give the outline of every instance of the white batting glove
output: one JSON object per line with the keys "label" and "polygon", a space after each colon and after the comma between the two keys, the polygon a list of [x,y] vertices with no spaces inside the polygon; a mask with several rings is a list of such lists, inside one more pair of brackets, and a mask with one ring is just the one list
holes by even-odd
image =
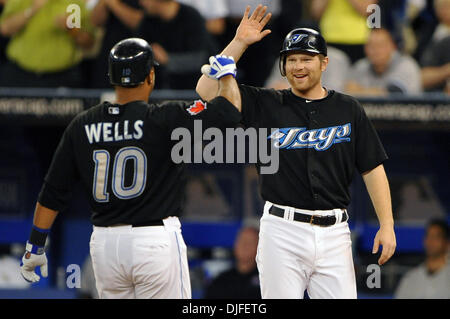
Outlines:
{"label": "white batting glove", "polygon": [[236,77],[236,73],[237,71],[235,62],[233,57],[231,56],[219,55],[209,57],[209,65],[207,64],[203,65],[201,69],[202,73],[210,78],[218,80],[224,76],[229,75]]}
{"label": "white batting glove", "polygon": [[32,283],[39,282],[40,278],[35,272],[36,267],[40,266],[41,275],[44,277],[48,277],[48,265],[46,255],[43,247],[39,247],[31,244],[27,242],[26,247],[26,251],[22,259],[22,262],[20,266],[22,275],[25,280]]}

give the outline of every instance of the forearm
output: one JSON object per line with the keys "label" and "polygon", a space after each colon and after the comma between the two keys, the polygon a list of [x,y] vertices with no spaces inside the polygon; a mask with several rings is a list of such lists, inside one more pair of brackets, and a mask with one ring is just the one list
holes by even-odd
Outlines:
{"label": "forearm", "polygon": [[35,13],[33,9],[31,8],[24,10],[24,11],[13,15],[7,18],[1,23],[0,28],[0,32],[3,36],[10,37],[17,33],[18,32],[23,29],[29,20],[33,15]]}
{"label": "forearm", "polygon": [[370,171],[366,172],[362,174],[366,187],[376,212],[380,225],[381,226],[386,226],[393,227],[394,223],[392,211],[390,190],[389,185],[385,171],[383,165],[380,165]]}
{"label": "forearm", "polygon": [[311,10],[311,15],[314,19],[319,20],[322,16],[329,2],[329,0],[314,0],[316,1],[311,1],[311,5],[310,12]]}
{"label": "forearm", "polygon": [[90,14],[91,23],[95,26],[101,26],[105,25],[106,22],[109,15],[109,12],[106,5],[105,0],[99,0],[98,2],[92,10]]}
{"label": "forearm", "polygon": [[[202,75],[199,80],[196,87],[196,91],[203,99],[208,101],[214,98],[218,94],[216,94],[219,88],[219,84],[217,80],[211,79],[204,75]],[[222,51],[221,55],[225,55],[234,57],[236,64],[247,48],[247,45],[240,41],[235,39],[233,39],[226,48]]]}
{"label": "forearm", "polygon": [[25,247],[25,253],[22,259],[22,262],[20,266],[23,278],[29,282],[37,282],[40,280],[40,276],[35,273],[35,268],[40,266],[41,276],[46,277],[48,276],[48,264],[45,252],[45,247],[48,234],[58,212],[45,207],[38,202],[36,206],[34,217],[33,226],[31,229],[30,235]]}
{"label": "forearm", "polygon": [[239,112],[241,112],[241,97],[239,88],[235,79],[232,75],[228,75],[223,77],[218,81],[218,96],[222,96],[225,98],[236,107]]}
{"label": "forearm", "polygon": [[137,28],[141,22],[144,16],[143,11],[133,8],[125,4],[121,1],[113,1],[109,3],[109,8],[120,21],[128,27],[133,30]]}
{"label": "forearm", "polygon": [[53,210],[43,206],[38,202],[35,209],[34,217],[33,221],[33,225],[41,229],[50,229],[58,213],[58,211]]}
{"label": "forearm", "polygon": [[437,67],[424,67],[421,72],[422,82],[423,88],[427,89],[432,88],[446,81],[450,76],[450,63],[443,66]]}
{"label": "forearm", "polygon": [[379,1],[375,0],[348,0],[348,1],[351,5],[360,15],[365,17],[369,15],[370,12],[367,12],[367,7],[372,4],[375,4]]}

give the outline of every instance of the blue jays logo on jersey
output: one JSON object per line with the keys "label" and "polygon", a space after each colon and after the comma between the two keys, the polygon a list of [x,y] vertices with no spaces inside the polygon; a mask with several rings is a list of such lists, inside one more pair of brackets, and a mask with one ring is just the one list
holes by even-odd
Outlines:
{"label": "blue jays logo on jersey", "polygon": [[274,141],[274,146],[278,148],[290,149],[309,148],[313,148],[318,151],[325,151],[335,144],[345,142],[350,142],[351,127],[351,123],[346,123],[348,124],[317,129],[308,130],[304,127],[298,127],[282,128],[273,132],[268,138]]}

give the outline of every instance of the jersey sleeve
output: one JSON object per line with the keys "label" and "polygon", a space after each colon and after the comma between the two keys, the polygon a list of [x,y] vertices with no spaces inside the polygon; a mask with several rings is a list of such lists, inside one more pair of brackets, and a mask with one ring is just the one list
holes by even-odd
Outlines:
{"label": "jersey sleeve", "polygon": [[61,211],[65,209],[69,202],[73,186],[77,180],[78,175],[76,167],[73,143],[71,135],[73,124],[70,124],[65,131],[53,157],[52,162],[46,176],[37,201],[42,205],[52,210]]}
{"label": "jersey sleeve", "polygon": [[367,116],[362,106],[357,102],[357,107],[356,132],[355,138],[356,140],[356,167],[361,174],[374,168],[383,163],[388,157],[377,133],[373,125]]}
{"label": "jersey sleeve", "polygon": [[179,127],[185,127],[192,131],[194,128],[194,120],[202,120],[202,125],[203,129],[211,127],[216,127],[221,129],[229,127],[234,127],[241,121],[241,115],[234,105],[221,95],[208,102],[201,100],[196,100],[192,102],[173,102],[163,106],[165,110],[165,122],[166,126],[170,132]]}

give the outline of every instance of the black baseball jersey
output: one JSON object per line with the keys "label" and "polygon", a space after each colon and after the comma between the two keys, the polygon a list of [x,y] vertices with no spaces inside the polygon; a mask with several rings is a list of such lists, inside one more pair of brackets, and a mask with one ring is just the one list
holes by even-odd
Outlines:
{"label": "black baseball jersey", "polygon": [[[354,176],[355,168],[361,173],[371,170],[387,159],[386,153],[373,126],[358,101],[350,96],[330,90],[325,98],[318,100],[307,100],[295,95],[289,90],[264,89],[241,85],[240,89],[242,98],[242,122],[245,127],[268,128],[268,143],[274,143],[279,150],[279,170],[274,174],[260,175],[261,194],[263,199],[277,204],[312,210],[326,210],[338,208],[346,208],[350,202],[349,187]],[[273,133],[269,132],[271,128],[278,128]]]}
{"label": "black baseball jersey", "polygon": [[184,170],[183,164],[175,164],[171,158],[171,147],[180,141],[170,139],[172,131],[179,127],[187,127],[192,133],[195,119],[202,119],[202,128],[211,127],[225,128],[235,126],[241,119],[241,115],[233,105],[223,97],[217,97],[208,103],[198,100],[191,103],[185,102],[167,102],[160,105],[150,105],[142,101],[137,101],[122,105],[113,104],[106,102],[83,112],[76,116],[66,129],[54,156],[38,199],[41,205],[57,211],[64,210],[68,203],[72,187],[79,179],[89,198],[92,213],[91,222],[97,226],[108,226],[116,224],[140,224],[165,218],[169,216],[180,216],[183,187],[182,181]]}

